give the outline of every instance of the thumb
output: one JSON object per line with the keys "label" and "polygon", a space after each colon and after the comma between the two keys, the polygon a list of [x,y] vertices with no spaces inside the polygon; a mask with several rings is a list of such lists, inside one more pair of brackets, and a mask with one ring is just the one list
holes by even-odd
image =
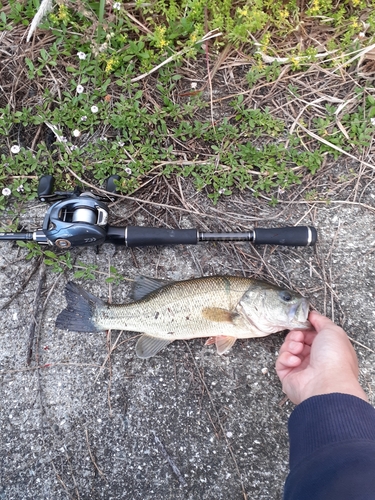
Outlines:
{"label": "thumb", "polygon": [[[324,359],[328,361],[332,366],[333,362],[341,364],[341,368],[348,363],[351,368],[356,375],[358,374],[358,363],[356,354],[347,334],[343,329],[334,323],[328,318],[315,311],[311,311],[309,317],[310,321],[317,333],[316,339],[314,343],[314,348],[312,351],[314,359],[320,363]],[[322,336],[318,334],[322,332]]]}
{"label": "thumb", "polygon": [[318,333],[322,330],[328,328],[336,328],[334,329],[340,328],[328,318],[322,315],[316,311],[311,311],[308,318],[312,325]]}

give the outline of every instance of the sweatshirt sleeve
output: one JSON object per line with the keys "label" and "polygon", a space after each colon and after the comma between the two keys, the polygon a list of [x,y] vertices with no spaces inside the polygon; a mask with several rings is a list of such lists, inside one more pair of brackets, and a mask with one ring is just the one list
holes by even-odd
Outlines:
{"label": "sweatshirt sleeve", "polygon": [[309,398],[296,407],[289,420],[288,426],[290,442],[290,471],[285,485],[284,500],[375,500],[375,408],[361,399],[347,394],[333,393]]}

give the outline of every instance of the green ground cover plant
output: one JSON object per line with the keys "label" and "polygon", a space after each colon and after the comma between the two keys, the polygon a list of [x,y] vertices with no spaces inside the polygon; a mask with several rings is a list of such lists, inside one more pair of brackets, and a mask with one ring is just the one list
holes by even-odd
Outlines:
{"label": "green ground cover plant", "polygon": [[[40,5],[37,0],[12,1],[1,5],[0,28],[10,42],[0,67],[0,209],[4,209],[10,199],[31,199],[35,197],[38,176],[53,173],[60,188],[70,189],[78,179],[99,186],[109,175],[120,174],[119,192],[129,196],[155,177],[180,175],[192,178],[198,190],[205,190],[214,203],[238,189],[251,189],[255,195],[271,193],[273,202],[277,202],[277,194],[319,171],[325,154],[362,156],[370,144],[374,130],[375,96],[369,80],[350,77],[351,85],[345,82],[332,100],[322,101],[316,87],[308,89],[299,85],[301,75],[327,75],[336,86],[338,75],[357,69],[374,40],[375,3],[356,0],[334,3],[330,0],[294,1],[287,2],[218,0],[209,4],[201,0],[136,2],[131,4],[119,2],[76,2],[60,0],[53,3],[29,41],[24,41],[31,22]],[[276,88],[279,81],[283,86],[282,101],[265,98],[267,89]],[[303,103],[304,114],[292,117],[284,111],[297,102]]]}

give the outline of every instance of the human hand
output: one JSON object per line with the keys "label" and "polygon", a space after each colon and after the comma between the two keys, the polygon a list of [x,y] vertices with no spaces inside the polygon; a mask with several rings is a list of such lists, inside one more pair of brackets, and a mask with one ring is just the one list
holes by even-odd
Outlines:
{"label": "human hand", "polygon": [[312,310],[308,317],[314,329],[304,330],[293,330],[288,333],[282,346],[276,364],[276,371],[281,381],[283,390],[293,403],[298,404],[312,396],[337,392],[354,395],[368,402],[368,398],[358,382],[358,363],[356,354],[345,332],[329,319]]}

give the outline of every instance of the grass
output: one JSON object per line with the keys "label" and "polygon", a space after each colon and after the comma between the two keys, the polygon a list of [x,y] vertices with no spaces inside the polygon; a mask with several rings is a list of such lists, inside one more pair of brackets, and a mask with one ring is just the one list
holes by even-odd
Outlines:
{"label": "grass", "polygon": [[27,43],[24,36],[39,5],[37,1],[18,2],[11,0],[0,13],[0,28],[6,41],[0,69],[1,96],[0,101],[0,209],[4,209],[10,199],[30,199],[35,198],[38,176],[53,173],[60,189],[71,188],[78,178],[98,186],[110,175],[120,174],[119,192],[133,194],[158,175],[191,177],[197,190],[205,190],[214,203],[237,190],[251,190],[254,194],[269,193],[273,204],[284,190],[301,183],[318,171],[327,153],[336,158],[346,154],[365,157],[374,132],[375,96],[369,79],[373,73],[372,53],[365,50],[374,42],[375,22],[375,2],[315,0],[308,2],[285,2],[220,0],[209,5],[201,0],[136,2],[132,4],[59,0]]}

